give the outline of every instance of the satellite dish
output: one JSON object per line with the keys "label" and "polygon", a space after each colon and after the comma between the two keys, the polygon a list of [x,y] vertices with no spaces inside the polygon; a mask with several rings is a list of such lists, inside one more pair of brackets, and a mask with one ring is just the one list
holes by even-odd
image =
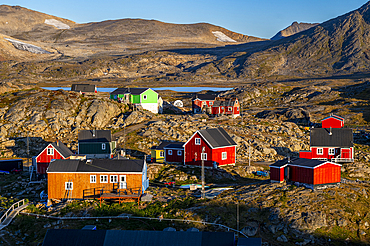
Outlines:
{"label": "satellite dish", "polygon": [[176,100],[173,104],[174,106],[179,107],[183,107],[183,102],[180,100]]}

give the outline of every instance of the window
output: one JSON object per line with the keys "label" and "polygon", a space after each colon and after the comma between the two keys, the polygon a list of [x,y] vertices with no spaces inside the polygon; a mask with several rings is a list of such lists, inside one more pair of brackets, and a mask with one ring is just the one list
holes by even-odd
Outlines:
{"label": "window", "polygon": [[228,111],[232,111],[232,107],[228,107]]}
{"label": "window", "polygon": [[199,138],[195,138],[195,145],[201,145],[201,139]]}
{"label": "window", "polygon": [[201,160],[207,160],[207,153],[202,153],[201,156]]}
{"label": "window", "polygon": [[164,157],[164,151],[160,151],[160,157]]}
{"label": "window", "polygon": [[108,183],[108,175],[100,175],[100,183]]}
{"label": "window", "polygon": [[106,144],[104,143],[102,143],[102,150],[105,150],[106,148]]}
{"label": "window", "polygon": [[226,160],[227,158],[227,152],[222,152],[222,160]]}
{"label": "window", "polygon": [[147,95],[143,95],[143,100],[147,100]]}
{"label": "window", "polygon": [[110,175],[110,183],[118,183],[118,176],[116,175]]}
{"label": "window", "polygon": [[47,151],[47,155],[54,155],[54,149],[52,148],[48,148]]}
{"label": "window", "polygon": [[329,155],[335,155],[335,149],[333,148],[329,148]]}
{"label": "window", "polygon": [[65,190],[73,190],[73,182],[65,182]]}
{"label": "window", "polygon": [[178,150],[177,153],[178,156],[181,156],[182,155],[182,151],[180,150]]}
{"label": "window", "polygon": [[172,150],[168,150],[168,155],[172,155]]}
{"label": "window", "polygon": [[90,183],[96,183],[96,175],[90,175]]}
{"label": "window", "polygon": [[320,155],[324,154],[323,153],[323,149],[322,148],[318,148],[317,150],[317,154]]}
{"label": "window", "polygon": [[209,105],[213,105],[213,102],[209,102]]}

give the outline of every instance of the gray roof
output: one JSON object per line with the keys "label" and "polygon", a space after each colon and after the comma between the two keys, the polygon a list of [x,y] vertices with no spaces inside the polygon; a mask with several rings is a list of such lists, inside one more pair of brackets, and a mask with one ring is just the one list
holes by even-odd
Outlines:
{"label": "gray roof", "polygon": [[214,107],[225,106],[225,107],[230,106],[234,106],[236,102],[236,99],[231,99],[227,100],[216,100],[212,106]]}
{"label": "gray roof", "polygon": [[193,99],[193,100],[197,99],[204,100],[215,100],[217,96],[217,95],[200,94],[199,94],[197,94]]}
{"label": "gray roof", "polygon": [[97,173],[102,172],[106,173],[107,172],[142,172],[144,165],[144,160],[115,159],[104,159],[82,160],[73,160],[69,159],[63,160],[59,159],[51,162],[49,166],[47,171],[48,173],[57,172],[95,172]]}
{"label": "gray roof", "polygon": [[44,241],[43,246],[47,246],[51,245],[56,246],[75,246],[93,246],[97,245],[104,246],[124,246],[128,245],[133,246],[161,246],[165,245],[178,246],[233,246],[235,241],[233,232],[198,232],[176,231],[158,231],[126,230],[94,230],[52,229],[47,231]]}
{"label": "gray roof", "polygon": [[58,141],[51,144],[64,158],[68,158],[69,156],[73,155],[73,152],[62,143],[61,141],[57,140]]}
{"label": "gray roof", "polygon": [[235,142],[228,134],[223,128],[210,128],[212,129],[208,129],[200,130],[198,131],[211,146],[212,148],[225,147],[230,146],[234,146],[238,145]]}
{"label": "gray roof", "polygon": [[329,161],[322,161],[314,159],[295,158],[292,158],[289,163],[288,158],[285,159],[281,160],[274,163],[269,166],[272,167],[279,167],[279,168],[285,165],[292,165],[310,168],[313,168]]}
{"label": "gray roof", "polygon": [[143,93],[144,92],[150,88],[117,88],[117,89],[110,93],[110,94],[115,95],[122,94],[126,94],[139,95]]}
{"label": "gray roof", "polygon": [[71,89],[71,91],[86,92],[95,92],[96,85],[95,87],[95,85],[87,84],[72,84]]}
{"label": "gray roof", "polygon": [[81,130],[78,134],[78,142],[111,142],[112,140],[111,131],[109,130]]}
{"label": "gray roof", "polygon": [[262,239],[260,238],[251,238],[239,237],[238,240],[237,246],[261,246],[262,244]]}
{"label": "gray roof", "polygon": [[167,141],[162,141],[158,146],[154,146],[150,149],[161,150],[165,149],[163,148],[170,144],[173,142]]}
{"label": "gray roof", "polygon": [[164,149],[185,149],[183,148],[184,142],[175,142],[173,143],[172,143],[164,147]]}
{"label": "gray roof", "polygon": [[346,128],[314,128],[310,130],[310,146],[313,147],[335,147],[346,148],[353,147],[353,134],[352,129]]}

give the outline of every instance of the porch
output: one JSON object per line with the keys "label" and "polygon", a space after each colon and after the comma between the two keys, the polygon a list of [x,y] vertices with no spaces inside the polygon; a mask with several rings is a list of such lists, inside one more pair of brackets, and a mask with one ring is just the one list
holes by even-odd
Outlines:
{"label": "porch", "polygon": [[139,204],[142,194],[142,189],[140,188],[114,189],[116,188],[111,189],[104,187],[102,188],[95,188],[83,190],[83,200],[90,199],[97,199],[101,202],[99,203],[101,204],[103,200],[113,200],[117,201],[118,199],[119,204],[123,201],[127,200],[131,201],[133,200],[138,202],[138,204]]}

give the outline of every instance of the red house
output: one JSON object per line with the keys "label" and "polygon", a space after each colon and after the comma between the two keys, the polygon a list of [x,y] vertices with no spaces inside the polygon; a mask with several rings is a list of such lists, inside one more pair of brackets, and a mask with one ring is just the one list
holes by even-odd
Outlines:
{"label": "red house", "polygon": [[168,145],[163,148],[165,152],[165,162],[168,163],[183,163],[184,157],[184,146],[183,148],[184,143],[182,142],[175,142]]}
{"label": "red house", "polygon": [[336,115],[332,115],[328,117],[327,117],[322,120],[322,128],[343,128],[344,126],[344,118],[341,117]]}
{"label": "red house", "polygon": [[212,107],[212,114],[215,115],[231,115],[234,117],[240,116],[240,106],[239,102],[237,98],[218,98],[214,103]]}
{"label": "red house", "polygon": [[310,130],[310,151],[300,151],[299,156],[301,158],[312,159],[327,160],[335,162],[354,162],[353,134],[352,129],[346,128],[314,128]]}
{"label": "red house", "polygon": [[49,144],[35,159],[36,159],[36,166],[37,174],[45,174],[51,160],[58,159],[67,159],[72,155],[73,155],[72,151],[67,148],[63,143],[58,140],[57,142]]}
{"label": "red house", "polygon": [[336,163],[325,161],[316,160],[300,158],[295,158],[290,160],[286,159],[278,161],[271,165],[270,166],[270,180],[273,182],[281,182],[285,180],[295,182],[303,183],[309,185],[309,187],[314,188],[317,186],[329,184],[336,184],[341,182],[341,165]]}
{"label": "red house", "polygon": [[199,94],[195,96],[192,101],[192,109],[193,113],[199,113],[203,111],[207,113],[212,113],[212,107],[217,97],[216,95],[209,95],[203,94]]}
{"label": "red house", "polygon": [[235,165],[236,149],[237,145],[231,137],[227,133],[223,128],[213,128],[211,129],[199,130],[193,134],[193,136],[183,145],[184,149],[184,165],[192,165],[201,166],[202,160],[204,160],[204,164],[205,166],[217,168],[217,166],[230,165]]}

